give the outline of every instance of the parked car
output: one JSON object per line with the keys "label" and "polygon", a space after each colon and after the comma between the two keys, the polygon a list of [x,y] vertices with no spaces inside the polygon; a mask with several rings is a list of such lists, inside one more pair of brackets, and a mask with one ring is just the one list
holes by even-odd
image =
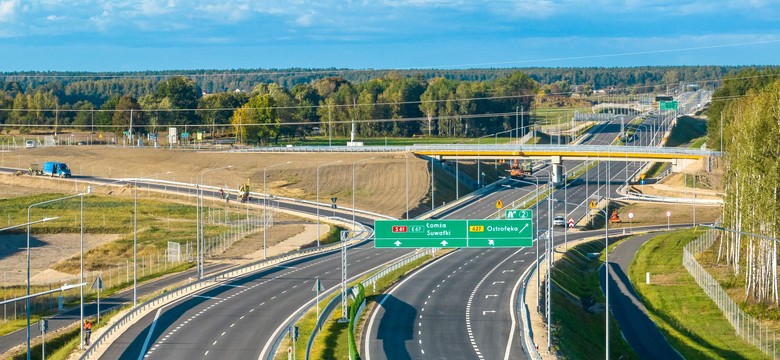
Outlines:
{"label": "parked car", "polygon": [[26,140],[25,143],[25,148],[35,148],[36,146],[35,140]]}

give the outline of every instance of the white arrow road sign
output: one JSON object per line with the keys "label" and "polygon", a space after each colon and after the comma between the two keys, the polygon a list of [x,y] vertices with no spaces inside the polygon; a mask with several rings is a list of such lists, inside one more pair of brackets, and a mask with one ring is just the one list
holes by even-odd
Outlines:
{"label": "white arrow road sign", "polygon": [[393,244],[395,244],[395,246],[400,246],[402,243],[399,241],[397,241]]}
{"label": "white arrow road sign", "polygon": [[488,245],[495,245],[494,242],[494,240],[490,239],[488,241]]}
{"label": "white arrow road sign", "polygon": [[446,240],[443,240],[441,243],[442,246],[446,246],[448,243],[447,244]]}

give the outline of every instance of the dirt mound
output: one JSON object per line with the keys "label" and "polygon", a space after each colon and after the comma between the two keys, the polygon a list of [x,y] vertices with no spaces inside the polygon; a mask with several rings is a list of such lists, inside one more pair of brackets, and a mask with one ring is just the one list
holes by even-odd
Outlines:
{"label": "dirt mound", "polygon": [[[248,181],[253,191],[263,192],[263,168],[278,164],[284,164],[267,169],[266,185],[269,194],[315,200],[317,191],[317,166],[338,161],[342,162],[319,167],[319,184],[320,202],[330,202],[331,197],[336,197],[338,205],[352,207],[353,162],[362,160],[354,166],[355,176],[355,204],[358,208],[400,217],[406,209],[405,199],[406,185],[406,162],[404,154],[396,153],[250,153],[201,151],[160,148],[132,148],[101,146],[61,146],[55,147],[16,150],[5,154],[0,161],[0,166],[25,169],[34,163],[41,164],[46,161],[58,161],[67,163],[76,179],[80,176],[95,176],[115,178],[149,177],[195,184],[203,174],[203,184],[235,190]],[[413,156],[408,157],[408,184],[410,208],[414,208],[427,196],[430,179],[426,162]],[[37,177],[6,175],[0,182],[11,185],[44,187]],[[65,180],[55,187],[60,191],[69,191],[75,188],[73,182]]]}

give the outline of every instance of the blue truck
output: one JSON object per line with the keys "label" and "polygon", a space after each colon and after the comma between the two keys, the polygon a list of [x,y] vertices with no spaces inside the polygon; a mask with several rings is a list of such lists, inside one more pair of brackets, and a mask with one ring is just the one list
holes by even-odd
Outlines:
{"label": "blue truck", "polygon": [[63,177],[71,177],[71,172],[65,163],[57,162],[44,162],[43,164],[42,173],[43,175]]}

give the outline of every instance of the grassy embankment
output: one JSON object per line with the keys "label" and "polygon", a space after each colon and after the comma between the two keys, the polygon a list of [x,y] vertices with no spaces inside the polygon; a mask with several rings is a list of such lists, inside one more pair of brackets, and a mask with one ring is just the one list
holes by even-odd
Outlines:
{"label": "grassy embankment", "polygon": [[[706,120],[687,116],[683,116],[678,119],[670,134],[666,140],[665,147],[671,147],[686,146],[690,148],[699,148],[706,142],[707,126]],[[665,163],[654,163],[646,173],[647,178],[652,178],[656,177],[663,171]]]}
{"label": "grassy embankment", "polygon": [[[600,359],[604,357],[605,349],[605,331],[604,296],[599,286],[598,269],[603,265],[603,258],[598,257],[604,250],[603,240],[593,240],[573,247],[556,262],[553,273],[554,290],[552,294],[553,309],[553,342],[556,352],[565,358],[576,359]],[[610,317],[610,359],[639,359],[622,337],[616,321]]]}
{"label": "grassy embankment", "polygon": [[[677,349],[686,359],[758,359],[767,358],[762,352],[735,335],[735,331],[712,300],[708,298],[682,264],[682,252],[685,245],[702,233],[689,229],[662,234],[645,244],[638,252],[629,270],[629,276],[653,320],[673,347]],[[646,272],[651,273],[651,284],[647,285],[644,280]]]}
{"label": "grassy embankment", "polygon": [[[133,199],[98,195],[91,195],[84,198],[84,229],[86,238],[96,234],[121,234],[117,240],[102,244],[86,252],[84,258],[86,272],[108,271],[132,258]],[[150,255],[157,255],[166,249],[169,240],[183,244],[195,238],[195,208],[185,204],[163,202],[149,199],[138,199],[138,256],[146,258]],[[77,235],[80,231],[80,198],[73,199],[33,208],[33,219],[59,215],[59,219],[32,226],[32,235],[61,233]],[[31,204],[63,197],[65,194],[40,194],[0,200],[0,205],[12,223],[26,222],[27,207]],[[192,266],[188,262],[173,266],[157,266],[156,272],[145,269],[138,279],[142,282],[168,273],[179,272]],[[74,255],[52,265],[53,269],[77,276],[79,269],[79,255]],[[112,283],[108,276],[104,273],[107,288],[101,292],[101,297],[107,297],[131,285],[129,281],[119,281],[115,276]],[[26,293],[26,285],[5,285],[0,291],[0,298],[12,298]],[[26,325],[26,319],[18,318],[0,324],[0,334],[5,334]],[[217,235],[226,229],[225,225],[208,224],[205,228],[206,237]],[[65,294],[65,305],[70,306],[76,303],[78,291],[73,290]],[[50,315],[54,311],[35,311],[31,320],[36,321],[42,316]],[[50,286],[32,285],[31,293],[49,290]],[[93,301],[97,292],[90,290],[85,292],[85,301]],[[38,240],[33,239],[33,247],[50,246]],[[57,300],[46,298],[46,303]]]}

